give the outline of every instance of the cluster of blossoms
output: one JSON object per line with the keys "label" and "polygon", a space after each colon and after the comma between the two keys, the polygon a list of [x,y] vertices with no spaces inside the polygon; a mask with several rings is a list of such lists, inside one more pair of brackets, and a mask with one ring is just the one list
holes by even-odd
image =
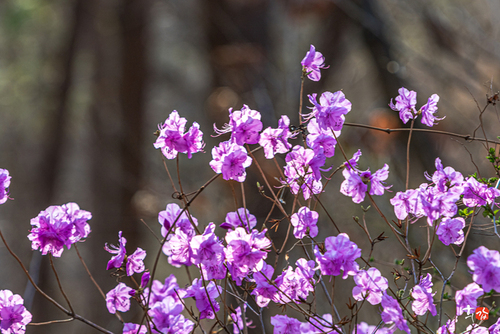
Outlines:
{"label": "cluster of blossoms", "polygon": [[434,115],[437,111],[437,102],[439,101],[439,97],[437,94],[433,94],[428,100],[428,102],[417,111],[415,107],[416,105],[417,93],[414,91],[409,91],[403,87],[398,90],[399,94],[396,98],[396,105],[391,101],[389,105],[391,109],[399,112],[400,119],[406,124],[408,120],[416,118],[418,115],[422,115],[421,123],[431,127],[444,118],[445,117],[439,118]]}
{"label": "cluster of blossoms", "polygon": [[80,209],[76,203],[68,203],[61,206],[50,206],[45,210],[40,212],[38,216],[31,219],[31,225],[33,226],[27,238],[32,242],[32,250],[40,249],[43,255],[50,253],[56,257],[60,257],[65,245],[69,249],[71,245],[87,237],[91,231],[89,224],[86,222],[93,217],[90,212]]}
{"label": "cluster of blossoms", "polygon": [[144,260],[146,256],[146,251],[138,247],[135,252],[127,257],[125,246],[127,241],[122,235],[122,231],[119,231],[119,246],[110,245],[112,246],[105,245],[105,250],[112,254],[117,254],[112,257],[108,264],[106,269],[109,270],[115,268],[121,268],[126,259],[126,275],[131,276],[135,273],[142,273],[145,269]]}
{"label": "cluster of blossoms", "polygon": [[32,314],[23,306],[23,299],[20,295],[14,294],[9,290],[0,290],[0,330],[2,334],[25,334],[26,326],[32,319]]}
{"label": "cluster of blossoms", "polygon": [[344,169],[342,173],[345,179],[341,185],[340,192],[346,196],[352,197],[353,202],[359,204],[364,200],[368,188],[367,184],[370,183],[370,188],[369,195],[383,195],[386,190],[393,186],[384,186],[385,181],[388,177],[389,171],[389,167],[386,163],[383,168],[372,174],[369,170],[361,171],[356,167],[361,154],[361,150],[358,150],[349,161],[345,163]]}
{"label": "cluster of blossoms", "polygon": [[162,152],[167,159],[172,159],[176,158],[178,153],[186,153],[190,159],[193,153],[196,153],[202,151],[204,144],[202,138],[203,134],[199,129],[199,124],[193,121],[193,124],[185,134],[185,126],[188,121],[184,118],[179,116],[178,112],[174,110],[169,116],[164,123],[159,125],[159,135],[154,145],[156,149],[160,148]]}
{"label": "cluster of blossoms", "polygon": [[436,233],[443,244],[448,245],[452,243],[459,245],[463,242],[464,238],[463,228],[465,227],[465,222],[463,218],[459,217],[454,217],[458,212],[457,202],[461,199],[462,203],[467,206],[473,208],[477,206],[488,205],[492,205],[496,197],[500,197],[500,190],[479,182],[474,177],[470,177],[465,181],[461,173],[456,171],[451,167],[444,168],[439,157],[435,162],[436,170],[432,176],[426,174],[426,178],[433,183],[422,183],[418,189],[409,189],[404,192],[399,192],[390,201],[394,208],[396,217],[401,220],[406,219],[410,214],[413,218],[409,221],[413,223],[422,217],[427,217],[428,226],[434,226],[435,222],[440,220]]}
{"label": "cluster of blossoms", "polygon": [[9,172],[7,169],[0,169],[0,204],[2,204],[6,202],[9,197],[8,195],[9,193],[7,188],[10,186],[11,175],[10,177]]}

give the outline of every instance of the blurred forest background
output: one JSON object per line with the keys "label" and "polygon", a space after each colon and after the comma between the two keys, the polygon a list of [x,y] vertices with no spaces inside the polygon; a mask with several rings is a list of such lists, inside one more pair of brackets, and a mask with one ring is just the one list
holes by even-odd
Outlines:
{"label": "blurred forest background", "polygon": [[[286,114],[298,125],[301,60],[312,43],[325,57],[329,70],[323,70],[321,82],[305,81],[305,94],[342,90],[354,106],[345,121],[383,127],[403,127],[396,113],[387,109],[390,99],[396,97],[401,86],[417,91],[419,107],[435,92],[441,97],[438,116],[447,116],[435,129],[471,135],[479,124],[479,109],[486,104],[486,95],[496,93],[500,79],[500,2],[496,0],[413,0],[275,0],[5,0],[0,2],[0,167],[8,169],[12,175],[11,200],[0,207],[0,229],[43,289],[63,303],[47,258],[32,250],[27,236],[31,219],[48,206],[74,202],[93,214],[89,239],[77,246],[105,293],[117,284],[105,267],[110,255],[103,250],[104,243],[116,244],[121,229],[130,254],[138,246],[149,250],[146,265],[151,266],[159,245],[143,223],[159,234],[157,215],[168,203],[175,202],[160,152],[153,148],[154,132],[174,108],[189,121],[200,123],[206,144],[205,153],[181,157],[181,176],[185,192],[195,191],[214,174],[209,166],[211,148],[224,138],[213,138],[212,123],[220,127],[228,120],[228,107],[241,108],[243,103],[262,113],[264,127],[276,127],[280,115]],[[465,175],[479,170],[481,177],[494,176],[482,144],[434,134],[414,133],[410,188],[425,182],[424,171],[434,172],[434,159],[440,155],[444,166],[453,166]],[[345,126],[340,139],[349,156],[361,147],[360,168],[375,170],[388,163],[394,192],[404,190],[407,133],[386,133]],[[72,248],[54,262],[77,313],[119,334],[122,327],[115,317],[108,313],[104,302],[89,279]],[[31,288],[25,276],[2,244],[0,248],[0,289],[8,289],[23,296],[37,323],[66,317]],[[190,210],[203,228],[211,221],[222,223],[227,212],[236,210],[229,184],[219,179],[202,194]],[[337,173],[322,198],[337,221],[353,240],[363,234],[351,218],[364,212],[337,191],[343,177]],[[247,205],[261,226],[272,205],[258,194],[255,184],[262,181],[253,163],[246,184]],[[498,238],[492,238],[491,223],[479,219],[481,225],[473,230],[466,255],[481,244],[499,250]],[[97,332],[76,320],[71,323],[28,327],[28,333],[89,333]],[[397,256],[391,238],[376,248],[377,267],[389,274]],[[485,132],[491,140],[500,134],[499,111],[491,105],[482,116]],[[454,263],[454,255],[436,243],[434,260],[448,275]],[[175,271],[181,288],[188,283],[182,270],[175,270],[162,258],[158,280]],[[471,281],[463,258],[452,284],[460,290]],[[319,241],[336,233],[321,210]],[[375,231],[387,229],[372,208],[366,216]],[[391,194],[377,200],[390,219],[396,219],[388,203]],[[353,283],[337,281],[347,287],[335,297],[346,301]],[[279,175],[274,165],[262,162],[272,181]],[[376,306],[371,314],[360,315],[360,320],[378,323]],[[284,223],[274,234],[281,245],[287,228]],[[425,240],[425,229],[414,226],[415,240]],[[327,164],[337,166],[343,161],[339,151]],[[139,312],[138,308],[123,317],[130,322]],[[175,174],[175,161],[167,161],[170,171]],[[454,315],[453,302],[447,314]],[[359,246],[369,250],[368,242]],[[278,211],[270,217],[281,218]],[[305,97],[304,108],[310,105]]]}

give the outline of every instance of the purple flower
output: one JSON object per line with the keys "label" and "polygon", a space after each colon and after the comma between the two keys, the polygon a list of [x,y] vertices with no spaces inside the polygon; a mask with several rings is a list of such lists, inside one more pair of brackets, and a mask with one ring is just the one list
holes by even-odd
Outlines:
{"label": "purple flower", "polygon": [[382,320],[387,324],[392,324],[399,329],[405,331],[409,334],[411,334],[410,330],[404,317],[402,313],[402,310],[396,299],[388,295],[384,292],[381,303],[383,310],[381,314]]}
{"label": "purple flower", "polygon": [[[175,275],[171,274],[170,276],[165,279],[164,284],[157,280],[154,280],[152,284],[150,302],[150,306],[154,305],[158,302],[164,301],[163,300],[168,297],[171,297],[179,303],[180,303],[179,299],[175,291],[179,289]],[[146,297],[149,293],[149,289],[145,287],[144,294]]]}
{"label": "purple flower", "polygon": [[150,278],[150,274],[147,270],[146,273],[145,271],[141,277],[141,281],[140,288],[144,290],[149,282]]}
{"label": "purple flower", "polygon": [[482,206],[487,204],[491,205],[495,198],[500,196],[500,190],[494,188],[490,188],[485,184],[478,182],[475,178],[471,177],[464,183],[465,188],[463,192],[463,204],[469,207]]}
{"label": "purple flower", "polygon": [[139,326],[138,324],[130,323],[125,323],[123,329],[123,334],[147,334],[147,329],[145,325]]}
{"label": "purple flower", "polygon": [[333,93],[327,91],[321,95],[319,104],[317,101],[317,94],[313,94],[308,96],[311,103],[314,105],[311,113],[305,116],[306,121],[315,115],[319,128],[325,131],[341,131],[345,119],[345,115],[351,110],[352,106],[351,102],[345,98],[345,96],[341,90]]}
{"label": "purple flower", "polygon": [[224,126],[221,130],[217,129],[214,123],[214,130],[219,135],[229,132],[231,132],[231,142],[238,145],[251,144],[255,144],[259,142],[259,133],[262,129],[261,115],[258,111],[250,109],[247,105],[243,105],[242,109],[234,111],[230,107],[229,113],[230,122]]}
{"label": "purple flower", "polygon": [[[159,223],[162,225],[161,232],[162,236],[165,237],[175,221],[175,226],[181,229],[185,233],[190,235],[194,235],[195,231],[193,226],[188,216],[186,211],[181,214],[182,210],[176,203],[171,203],[166,205],[166,210],[159,212],[158,219]],[[191,216],[193,222],[197,227],[198,223],[196,218]]]}
{"label": "purple flower", "polygon": [[353,288],[352,292],[354,299],[360,301],[365,298],[370,304],[375,305],[379,304],[381,301],[383,292],[388,288],[388,282],[386,278],[382,276],[379,270],[374,267],[372,267],[367,270],[360,270],[354,277],[354,282],[358,285]]}
{"label": "purple flower", "polygon": [[465,310],[469,308],[474,310],[477,306],[477,298],[483,295],[484,291],[477,283],[471,283],[462,290],[457,291],[455,296],[456,306],[456,316],[459,316],[463,314]]}
{"label": "purple flower", "polygon": [[480,326],[477,324],[472,324],[466,327],[465,333],[472,334],[489,334],[488,328],[484,327],[485,326]]}
{"label": "purple flower", "polygon": [[126,255],[126,251],[125,247],[127,240],[123,237],[122,236],[122,231],[119,231],[118,236],[119,234],[119,246],[110,245],[110,247],[106,243],[104,249],[110,253],[112,254],[116,254],[116,255],[112,257],[110,261],[109,261],[106,269],[109,270],[113,268],[120,268],[122,265]]}
{"label": "purple flower", "polygon": [[131,292],[134,292],[135,290],[127,286],[123,283],[119,283],[115,288],[109,291],[106,295],[106,304],[108,311],[112,314],[116,313],[116,311],[125,312],[129,310],[130,304]]}
{"label": "purple flower", "polygon": [[414,286],[411,294],[414,299],[412,306],[412,310],[418,315],[424,315],[428,310],[434,317],[437,313],[436,308],[433,302],[433,298],[432,287],[432,277],[429,273],[425,278],[421,275],[420,281],[418,285]]}
{"label": "purple flower", "polygon": [[316,52],[315,48],[312,44],[309,51],[306,54],[306,55],[301,62],[301,64],[303,67],[303,72],[307,74],[308,78],[313,81],[319,81],[321,77],[320,69],[324,69],[329,68],[324,65],[324,57],[320,52]]}
{"label": "purple flower", "polygon": [[2,204],[6,202],[9,197],[9,195],[8,197],[9,191],[7,189],[10,185],[11,176],[9,176],[9,171],[6,169],[0,169],[0,204]]}
{"label": "purple flower", "polygon": [[225,257],[224,252],[224,248],[214,232],[215,228],[215,223],[210,223],[207,227],[202,235],[198,235],[193,237],[190,242],[190,245],[192,253],[192,260],[193,264],[198,265],[205,269],[203,273],[205,280],[218,279],[223,279],[226,274],[226,270],[223,264]]}
{"label": "purple flower", "polygon": [[348,235],[344,233],[341,233],[337,236],[327,237],[325,241],[325,253],[322,255],[319,249],[316,245],[314,252],[321,271],[321,275],[331,275],[336,276],[340,274],[341,270],[343,271],[343,279],[347,278],[348,275],[354,276],[358,271],[359,267],[355,260],[361,256],[361,251],[354,242],[351,242]]}
{"label": "purple flower", "polygon": [[222,173],[224,180],[230,180],[232,179],[242,183],[246,177],[246,173],[245,169],[251,165],[252,161],[251,157],[248,156],[247,151],[244,147],[229,141],[221,142],[218,147],[213,147],[212,154],[213,159],[210,163],[210,165],[214,171],[219,174]]}
{"label": "purple flower", "polygon": [[305,237],[305,235],[309,235],[314,238],[318,235],[318,230],[317,223],[319,215],[316,211],[311,211],[308,207],[301,207],[296,214],[291,215],[291,223],[294,227],[294,235],[297,239],[301,239]]}
{"label": "purple flower", "polygon": [[145,266],[143,261],[146,256],[146,251],[140,248],[137,248],[135,252],[131,255],[127,257],[126,272],[129,277],[135,273],[141,273],[145,270]]}
{"label": "purple flower", "polygon": [[490,250],[483,246],[476,248],[467,260],[467,264],[473,274],[473,281],[481,285],[485,292],[489,292],[493,289],[498,292],[500,292],[500,252],[495,250]]}
{"label": "purple flower", "polygon": [[[332,134],[331,130],[326,131],[319,128],[318,124],[315,118],[312,118],[309,122],[307,126],[308,133],[306,140],[308,146],[316,152],[320,152],[322,148],[326,157],[333,157],[335,152],[335,147],[337,142],[335,138]],[[341,131],[334,131],[336,137],[340,136]]]}
{"label": "purple flower", "polygon": [[182,264],[188,266],[192,264],[192,250],[190,244],[191,238],[192,240],[192,235],[184,233],[181,228],[177,228],[174,234],[169,237],[168,241],[164,243],[163,250],[164,254],[168,256],[168,262],[172,265],[179,268]]}
{"label": "purple flower", "polygon": [[[264,262],[262,269],[254,273],[253,277],[257,286],[251,293],[251,294],[256,296],[256,302],[259,307],[266,307],[269,303],[271,299],[275,299],[276,294],[278,291],[276,287],[272,283],[272,278],[274,271],[274,267]],[[271,279],[271,283],[267,281]]]}
{"label": "purple flower", "polygon": [[[248,320],[249,319],[245,317],[245,325],[243,322],[241,307],[237,307],[236,309],[236,313],[231,313],[230,315],[233,321],[233,333],[235,334],[239,334],[244,331],[244,327],[246,324],[247,328],[252,328],[256,326],[250,326],[252,325],[252,321]],[[244,304],[243,308],[244,310],[243,314],[244,313],[246,313],[247,304]]]}
{"label": "purple flower", "polygon": [[[185,290],[186,294],[182,298],[194,297],[196,301],[196,306],[200,313],[200,319],[208,318],[210,319],[214,319],[215,315],[214,311],[218,312],[220,308],[219,304],[215,300],[220,294],[221,288],[212,281],[206,284],[206,289],[201,279],[195,278],[191,286]],[[209,302],[208,296],[211,298]]]}
{"label": "purple flower", "polygon": [[21,334],[25,333],[27,324],[31,322],[32,316],[30,312],[23,306],[23,299],[19,294],[14,294],[9,290],[0,290],[0,330],[2,334]]}
{"label": "purple flower", "polygon": [[[378,326],[371,326],[364,322],[360,322],[362,323],[357,324],[357,330],[353,330],[352,334],[362,334],[374,334],[377,327]],[[376,334],[390,334],[390,332],[387,328],[384,327],[380,328],[376,331]]]}
{"label": "purple flower", "polygon": [[154,145],[156,149],[160,148],[162,152],[167,159],[172,159],[176,158],[178,153],[187,153],[189,159],[193,155],[191,154],[202,151],[204,144],[202,138],[203,133],[199,129],[198,123],[194,122],[192,126],[187,133],[184,133],[187,120],[184,118],[179,116],[178,112],[174,110],[166,120],[164,124],[159,125],[159,129],[160,133]]}
{"label": "purple flower", "polygon": [[320,167],[324,165],[326,158],[322,151],[316,153],[310,149],[305,149],[301,145],[296,145],[291,152],[286,155],[286,165],[284,168],[284,174],[286,178],[286,182],[281,182],[290,186],[290,189],[293,194],[298,194],[301,189],[303,192],[304,199],[310,198],[311,192],[315,194],[321,193],[322,185],[320,181],[321,177]]}
{"label": "purple flower", "polygon": [[[333,327],[333,322],[331,314],[325,314],[321,318],[320,316],[314,317],[309,318],[310,323],[301,323],[301,334],[309,334],[332,333],[337,333]],[[338,330],[341,331],[341,329],[337,327]]]}
{"label": "purple flower", "polygon": [[499,334],[500,332],[500,318],[499,318],[496,323],[489,327],[489,329],[488,329],[490,334]]}
{"label": "purple flower", "polygon": [[439,97],[437,94],[433,94],[428,100],[427,104],[423,106],[422,107],[420,111],[421,111],[422,117],[421,122],[426,125],[430,127],[431,127],[436,124],[437,124],[436,120],[439,121],[445,118],[446,117],[439,118],[434,115],[435,112],[436,114],[437,108],[437,102],[439,101]]}
{"label": "purple flower", "polygon": [[262,132],[260,136],[259,144],[263,147],[266,159],[272,159],[277,152],[282,154],[288,152],[292,146],[288,141],[288,139],[292,138],[292,134],[289,129],[290,121],[288,117],[284,115],[282,115],[279,121],[279,126],[276,130],[269,127]]}
{"label": "purple flower", "polygon": [[170,296],[168,296],[160,302],[155,303],[148,312],[149,316],[153,318],[154,327],[160,331],[153,330],[153,333],[172,334],[189,334],[193,330],[194,324],[193,322],[185,318],[181,313],[184,307],[180,301]]}
{"label": "purple flower", "polygon": [[464,189],[463,184],[464,179],[461,173],[456,171],[452,167],[448,167],[444,168],[439,157],[435,161],[436,170],[431,178],[426,172],[425,174],[427,179],[435,184],[439,192],[445,193],[452,188],[458,193],[462,193]]}
{"label": "purple flower", "polygon": [[444,218],[441,222],[436,232],[438,236],[440,241],[444,244],[448,246],[452,243],[458,245],[460,245],[464,240],[464,234],[463,229],[465,226],[465,221],[461,216],[456,218]]}
{"label": "purple flower", "polygon": [[437,331],[437,334],[454,334],[455,332],[455,327],[457,320],[456,316],[455,318],[451,319],[448,319],[445,325],[441,326]]}
{"label": "purple flower", "polygon": [[227,213],[225,220],[220,226],[221,228],[228,229],[234,229],[237,227],[244,227],[248,231],[254,228],[257,224],[257,220],[255,216],[251,214],[248,209],[240,208],[236,211]]}
{"label": "purple flower", "polygon": [[384,191],[393,186],[384,186],[383,183],[388,177],[388,171],[389,167],[386,163],[383,168],[372,174],[369,170],[361,172],[355,168],[345,168],[343,171],[344,180],[341,185],[340,192],[346,196],[352,197],[354,203],[360,204],[364,200],[367,189],[367,182],[371,183],[369,194],[372,195],[383,195]]}
{"label": "purple flower", "polygon": [[64,245],[69,249],[72,244],[77,242],[86,237],[90,232],[90,228],[86,222],[91,216],[90,212],[84,210],[80,210],[77,204],[73,203],[69,203],[62,206],[50,206],[45,211],[41,211],[36,218],[31,219],[31,224],[33,227],[27,238],[32,241],[32,250],[40,249],[44,256],[49,252],[56,257],[61,257]]}
{"label": "purple flower", "polygon": [[418,190],[410,189],[404,192],[400,192],[396,193],[396,196],[390,199],[390,203],[394,206],[395,215],[399,220],[403,220],[407,217],[410,212],[415,212],[414,208],[417,200],[418,194]]}
{"label": "purple flower", "polygon": [[276,278],[275,283],[279,291],[276,295],[274,299],[275,303],[286,304],[292,302],[300,303],[301,300],[306,300],[308,296],[309,292],[314,291],[314,288],[310,281],[309,277],[304,276],[300,270],[294,272],[292,268],[288,267],[281,275]]}
{"label": "purple flower", "polygon": [[302,324],[299,320],[292,318],[287,317],[289,316],[283,315],[276,315],[271,318],[271,323],[274,327],[273,334],[301,334],[301,324]]}
{"label": "purple flower", "polygon": [[225,237],[227,245],[225,252],[228,268],[234,281],[235,281],[237,285],[241,285],[242,279],[252,272],[261,270],[264,264],[264,259],[267,258],[267,253],[266,249],[271,246],[271,242],[265,235],[268,229],[264,229],[261,233],[253,229],[249,235],[241,226],[232,231],[228,232]]}
{"label": "purple flower", "polygon": [[392,99],[389,105],[391,109],[395,111],[399,111],[400,118],[405,125],[409,119],[413,119],[416,114],[415,106],[416,104],[416,99],[417,93],[414,91],[408,91],[406,88],[402,87],[398,91],[400,95],[396,97],[396,103],[394,106]]}

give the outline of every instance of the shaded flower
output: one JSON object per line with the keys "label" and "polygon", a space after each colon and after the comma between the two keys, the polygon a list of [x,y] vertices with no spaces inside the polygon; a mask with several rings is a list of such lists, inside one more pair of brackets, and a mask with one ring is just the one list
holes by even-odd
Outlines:
{"label": "shaded flower", "polygon": [[447,320],[446,324],[442,326],[437,330],[437,334],[454,334],[455,332],[455,327],[457,320],[456,316],[455,318],[449,319]]}
{"label": "shaded flower", "polygon": [[305,237],[305,235],[309,235],[314,238],[318,235],[318,230],[317,223],[319,215],[316,211],[311,211],[308,207],[301,207],[298,212],[293,214],[290,219],[291,219],[291,223],[294,227],[294,235],[297,239],[301,239]]}
{"label": "shaded flower", "polygon": [[308,95],[310,102],[314,105],[310,114],[304,115],[306,120],[316,116],[316,118],[319,128],[325,131],[339,131],[341,130],[345,120],[345,115],[351,110],[352,106],[351,102],[345,98],[344,92],[340,91],[333,93],[327,91],[322,94],[319,100],[319,104],[317,101],[317,94]]}
{"label": "shaded flower", "polygon": [[23,305],[24,302],[22,297],[18,294],[14,294],[9,290],[0,290],[0,329],[2,334],[21,334],[25,333],[27,324],[31,322],[32,316],[30,312]]}
{"label": "shaded flower", "polygon": [[[190,219],[186,211],[182,212],[182,210],[177,203],[168,203],[165,211],[160,211],[158,215],[158,222],[162,225],[161,232],[162,236],[165,237],[175,221],[175,226],[181,229],[185,233],[189,235],[194,235],[195,231]],[[197,227],[198,222],[195,217],[191,216],[193,222]]]}
{"label": "shaded flower", "polygon": [[352,334],[379,334],[388,334],[392,333],[388,330],[389,329],[384,327],[377,329],[377,326],[371,326],[364,322],[360,322],[362,323],[356,324],[357,328],[353,330]]}
{"label": "shaded flower", "polygon": [[170,296],[167,296],[160,302],[155,303],[148,312],[148,315],[153,318],[153,322],[155,326],[152,333],[171,334],[187,334],[191,333],[194,327],[194,323],[184,317],[181,313],[184,307],[180,301]]}
{"label": "shaded flower", "polygon": [[383,293],[388,287],[388,282],[386,278],[382,276],[379,270],[376,267],[372,267],[367,270],[361,270],[353,277],[356,284],[352,291],[353,298],[359,301],[363,300],[365,298],[370,304],[375,305],[379,304],[381,301]]}
{"label": "shaded flower", "polygon": [[[333,320],[331,314],[325,314],[321,317],[318,316],[309,318],[310,323],[301,323],[301,334],[309,334],[332,333],[338,333],[333,327]],[[338,331],[342,330],[337,326]]]}
{"label": "shaded flower", "polygon": [[193,264],[202,266],[204,278],[207,280],[224,278],[226,274],[226,269],[223,263],[225,257],[224,252],[224,248],[214,232],[215,228],[215,223],[210,223],[207,227],[202,235],[197,235],[192,238],[190,242],[190,245],[192,253],[192,260]]}
{"label": "shaded flower", "polygon": [[9,175],[9,171],[6,169],[0,169],[0,204],[2,204],[6,202],[9,197],[9,192],[7,189],[10,185],[11,176]]}
{"label": "shaded flower", "polygon": [[422,115],[421,122],[426,125],[430,127],[438,123],[435,121],[439,121],[445,118],[446,117],[439,118],[434,115],[437,111],[437,102],[439,101],[439,97],[437,94],[433,94],[428,100],[427,104],[423,106],[420,110],[420,111]]}
{"label": "shaded flower", "polygon": [[489,334],[488,328],[483,326],[479,326],[478,324],[472,324],[466,327],[465,333],[470,334]]}
{"label": "shaded flower", "polygon": [[321,77],[320,69],[324,69],[329,68],[324,65],[324,58],[321,53],[316,51],[314,46],[312,44],[309,51],[306,54],[306,55],[301,62],[301,64],[303,67],[303,72],[307,74],[308,78],[313,81],[319,81]]}
{"label": "shaded flower", "polygon": [[346,233],[341,233],[337,236],[327,237],[325,240],[325,253],[322,255],[319,249],[316,245],[314,252],[321,271],[321,275],[331,275],[335,276],[340,275],[341,269],[343,272],[343,279],[347,278],[348,275],[354,276],[358,271],[359,267],[355,260],[361,256],[361,251],[355,243],[350,241],[349,237]]}
{"label": "shaded flower", "polygon": [[123,334],[147,334],[147,329],[145,325],[139,326],[138,324],[132,323],[125,323],[123,329]]}
{"label": "shaded flower", "polygon": [[115,288],[109,291],[106,295],[106,304],[108,311],[112,314],[116,313],[116,311],[125,312],[129,310],[130,306],[130,301],[131,295],[135,290],[127,286],[123,283],[119,283]]}
{"label": "shaded flower", "polygon": [[428,310],[434,317],[437,313],[436,308],[433,302],[433,298],[432,287],[432,276],[428,273],[426,277],[422,276],[420,277],[420,281],[418,285],[414,286],[411,294],[414,299],[412,303],[412,309],[415,314],[420,315],[424,315]]}
{"label": "shaded flower", "polygon": [[251,214],[248,209],[240,208],[236,211],[227,213],[225,220],[220,226],[221,228],[230,229],[234,229],[237,227],[244,227],[248,231],[254,228],[257,224],[257,220],[255,216]]}
{"label": "shaded flower", "polygon": [[[196,301],[196,306],[200,314],[200,319],[208,318],[213,319],[216,317],[214,312],[218,312],[220,308],[219,304],[215,300],[220,294],[221,288],[212,281],[206,284],[206,289],[204,285],[203,280],[196,278],[192,281],[192,285],[185,290],[185,294],[183,298],[193,297]],[[210,300],[207,298],[210,297]]]}
{"label": "shaded flower", "polygon": [[265,307],[269,304],[270,300],[275,298],[276,294],[278,291],[276,287],[272,283],[272,278],[274,271],[274,267],[264,262],[262,269],[258,271],[253,274],[253,278],[256,284],[256,288],[250,293],[256,296],[255,300],[259,307]]}
{"label": "shaded flower", "polygon": [[287,153],[292,146],[287,140],[293,137],[293,136],[289,129],[290,121],[288,117],[284,115],[282,115],[279,121],[279,125],[277,129],[272,129],[270,126],[261,133],[259,143],[263,148],[266,159],[272,159],[276,153]]}
{"label": "shaded flower", "polygon": [[119,246],[109,245],[106,242],[104,249],[110,253],[112,254],[116,254],[116,255],[112,257],[110,261],[109,261],[106,269],[109,270],[113,268],[120,268],[122,265],[126,255],[126,251],[125,247],[127,240],[123,237],[122,236],[122,231],[119,231],[118,235],[119,237]]}
{"label": "shaded flower", "polygon": [[[333,157],[335,152],[335,148],[337,141],[333,135],[331,130],[324,130],[320,129],[316,119],[312,118],[309,122],[307,126],[308,134],[306,140],[308,146],[315,152],[321,152],[321,148],[322,149],[326,157]],[[341,131],[334,131],[336,137],[340,136]]]}
{"label": "shaded flower", "polygon": [[480,246],[468,257],[467,262],[468,267],[471,269],[474,282],[481,285],[485,292],[489,292],[493,289],[498,292],[500,292],[500,252],[495,250],[490,250],[483,246]]}
{"label": "shaded flower", "polygon": [[467,181],[463,184],[465,188],[463,192],[463,204],[469,207],[482,206],[488,204],[490,206],[496,197],[500,197],[500,190],[490,187],[490,188],[485,184],[481,183],[474,178],[470,176]]}
{"label": "shaded flower", "polygon": [[[253,328],[256,326],[252,326],[252,321],[248,320],[249,319],[245,317],[245,324],[243,322],[241,307],[237,307],[236,309],[236,313],[231,313],[230,315],[233,321],[233,332],[234,334],[238,334],[244,331],[244,328],[246,324],[247,329],[248,328]],[[244,304],[243,308],[244,310],[243,314],[244,313],[246,313],[247,305],[248,304]]]}
{"label": "shaded flower", "polygon": [[274,327],[273,334],[301,334],[301,323],[298,319],[291,318],[285,315],[276,315],[271,318],[271,323]]}
{"label": "shaded flower", "polygon": [[190,244],[193,235],[184,233],[181,228],[177,228],[174,234],[169,236],[168,241],[164,244],[162,249],[164,254],[168,256],[168,262],[172,265],[176,267],[180,267],[182,265],[186,265],[188,266],[192,264],[192,250]]}
{"label": "shaded flower", "polygon": [[381,303],[383,310],[381,314],[382,320],[387,324],[394,324],[394,326],[403,331],[403,330],[410,334],[411,334],[410,330],[404,317],[402,313],[402,310],[397,300],[390,296],[385,292],[384,292]]}

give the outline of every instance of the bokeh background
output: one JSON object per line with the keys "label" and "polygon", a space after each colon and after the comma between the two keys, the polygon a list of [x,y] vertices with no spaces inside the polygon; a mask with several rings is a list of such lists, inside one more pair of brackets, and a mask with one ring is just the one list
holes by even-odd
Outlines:
{"label": "bokeh background", "polygon": [[[64,304],[47,259],[31,251],[28,235],[30,219],[49,206],[75,202],[93,214],[90,238],[77,246],[105,293],[116,285],[116,278],[104,270],[110,255],[103,250],[104,243],[117,243],[118,231],[123,231],[130,254],[138,245],[150,251],[146,263],[151,266],[159,244],[145,225],[159,235],[157,213],[174,200],[161,153],[153,148],[155,129],[175,109],[189,121],[200,123],[207,147],[189,161],[184,155],[180,160],[181,179],[186,192],[195,191],[214,174],[208,166],[212,147],[225,138],[213,138],[212,123],[220,127],[228,120],[227,108],[246,105],[261,112],[264,127],[275,127],[281,114],[289,115],[293,124],[298,124],[301,60],[312,43],[325,57],[329,70],[323,70],[321,82],[305,81],[305,94],[342,90],[354,106],[346,121],[382,127],[402,127],[397,115],[386,106],[401,85],[418,92],[418,107],[433,93],[440,95],[439,115],[447,117],[434,129],[472,135],[480,123],[480,111],[498,88],[500,77],[500,3],[496,0],[441,0],[437,1],[361,0],[205,0],[5,0],[0,2],[0,167],[8,169],[12,175],[11,200],[0,207],[0,227],[14,251],[18,254],[43,289]],[[444,135],[413,133],[410,188],[425,182],[424,171],[433,172],[436,156],[466,175],[478,171],[482,177],[494,176],[494,169],[486,162],[484,145]],[[395,192],[404,189],[407,133],[383,133],[355,127],[345,127],[340,139],[348,155],[362,148],[361,168],[375,170],[387,163],[391,166],[388,182]],[[55,263],[76,312],[115,332],[121,332],[120,322],[107,312],[106,306],[71,248]],[[66,318],[32,289],[21,270],[2,244],[0,248],[0,287],[22,295],[37,322]],[[370,245],[351,217],[364,215],[362,209],[337,191],[343,179],[339,173],[332,180],[321,199],[342,230],[358,240],[365,256]],[[203,228],[211,221],[221,223],[228,211],[235,211],[235,201],[230,184],[219,179],[197,199],[191,210]],[[247,205],[262,225],[272,205],[257,194],[256,181],[263,182],[254,165],[250,168],[245,190]],[[500,249],[500,240],[492,235],[492,225],[479,215],[464,254],[483,244],[492,249]],[[390,276],[396,258],[405,258],[392,237],[375,247],[374,256],[378,268]],[[478,128],[475,135],[492,139],[500,134],[499,111],[492,105],[482,115],[484,129]],[[29,333],[91,333],[95,330],[75,321],[69,323],[27,328]],[[436,243],[432,259],[447,276],[456,262],[452,252]],[[451,286],[461,289],[472,280],[462,257]],[[162,256],[158,279],[175,272],[181,287],[189,283],[183,270],[174,270]],[[413,225],[412,246],[427,250],[425,223]],[[388,229],[372,207],[365,216],[375,235]],[[321,209],[319,241],[337,233]],[[337,279],[336,300],[347,300],[353,281]],[[376,325],[378,308],[367,306],[360,319]],[[390,194],[376,200],[390,219],[396,219],[388,202]],[[279,175],[273,163],[262,163],[273,186],[279,183],[273,178]],[[286,234],[287,225],[282,223],[273,235],[280,246]],[[318,314],[331,311],[324,298],[318,296]],[[327,164],[337,167],[343,160],[339,152]],[[137,320],[138,308],[123,316],[128,321]],[[447,314],[454,316],[454,302],[447,303]],[[237,201],[241,204],[240,186],[234,183]],[[166,162],[171,172],[176,173],[175,161]],[[341,315],[349,315],[346,306],[338,304]],[[290,263],[303,254],[290,252]],[[278,260],[280,267],[286,266],[283,254]],[[291,208],[291,195],[283,198]],[[310,105],[304,94],[304,111]],[[276,210],[270,218],[282,218]],[[281,310],[270,309],[267,316]],[[287,249],[295,243],[291,237]]]}

